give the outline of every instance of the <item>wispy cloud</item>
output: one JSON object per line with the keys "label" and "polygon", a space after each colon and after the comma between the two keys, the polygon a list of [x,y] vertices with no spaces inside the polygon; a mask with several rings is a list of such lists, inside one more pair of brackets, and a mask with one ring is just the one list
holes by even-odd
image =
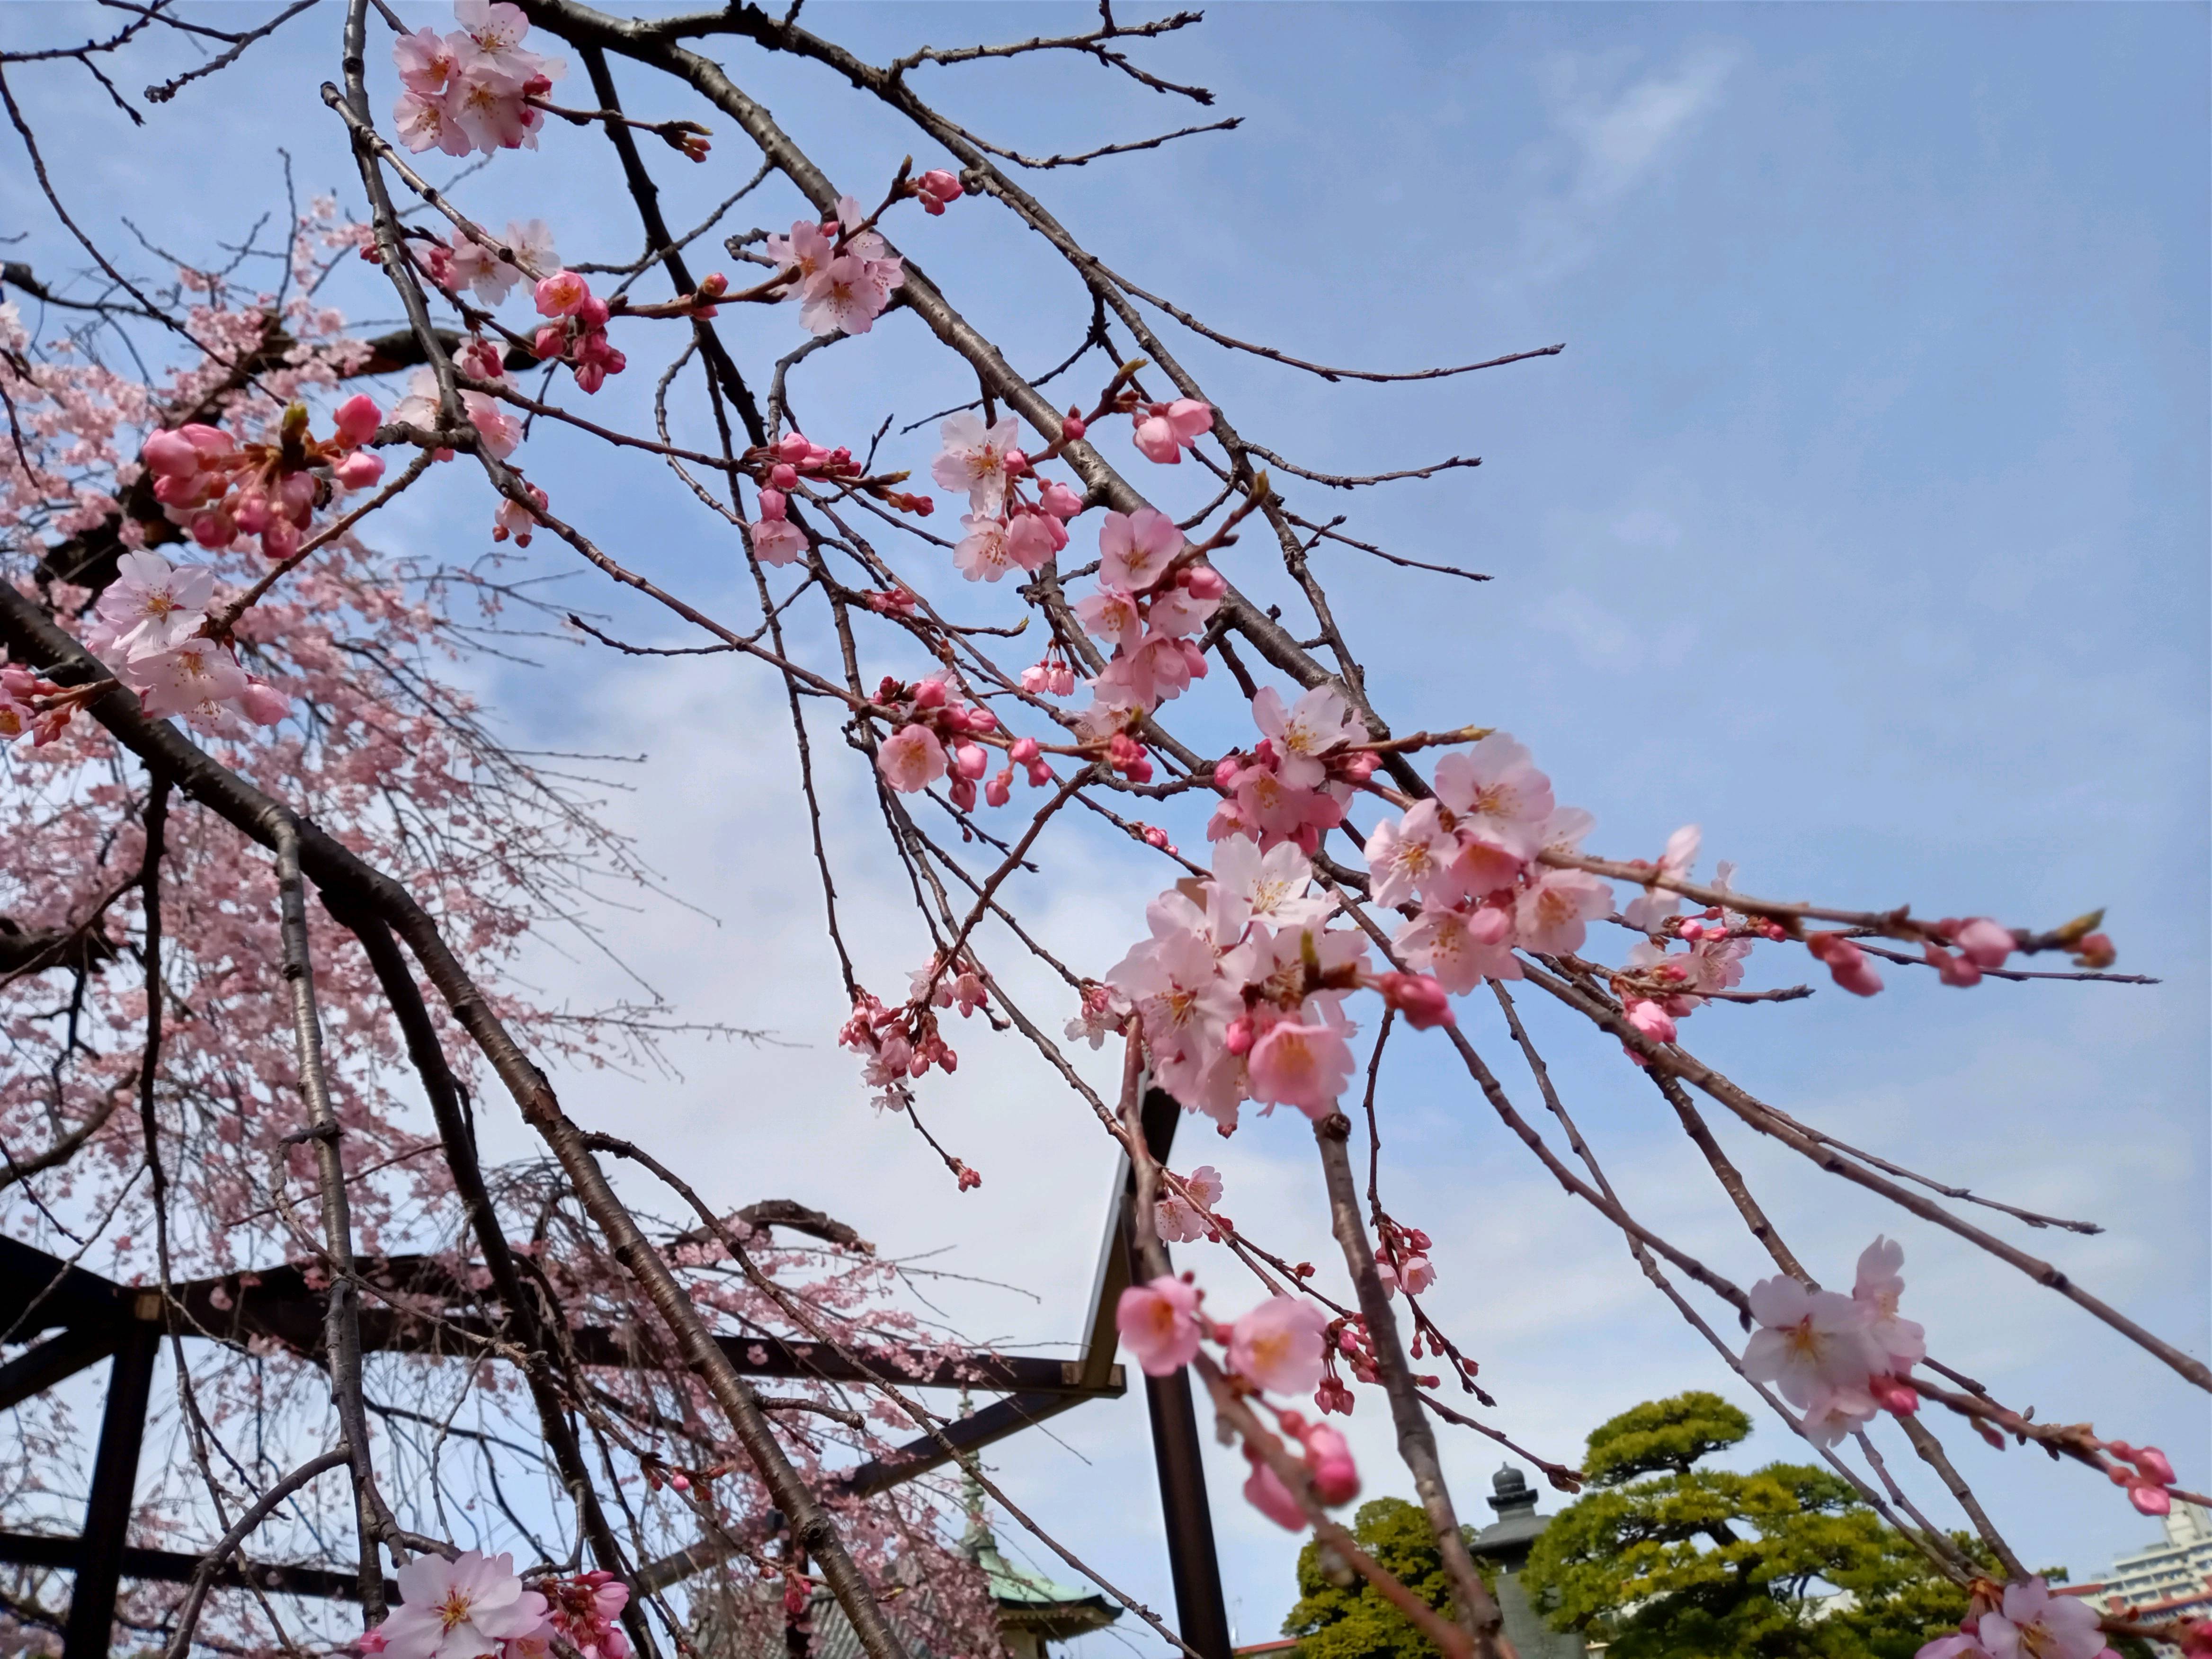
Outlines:
{"label": "wispy cloud", "polygon": [[1596,54],[1556,53],[1542,60],[1534,71],[1552,132],[1523,157],[1530,194],[1522,210],[1519,253],[1504,280],[1514,284],[1555,279],[1587,261],[1601,242],[1604,224],[1623,201],[1662,173],[1682,151],[1688,136],[1722,98],[1727,82],[1746,55],[1739,45],[1704,41],[1687,47],[1671,67],[1636,74],[1638,54],[1627,49]]}

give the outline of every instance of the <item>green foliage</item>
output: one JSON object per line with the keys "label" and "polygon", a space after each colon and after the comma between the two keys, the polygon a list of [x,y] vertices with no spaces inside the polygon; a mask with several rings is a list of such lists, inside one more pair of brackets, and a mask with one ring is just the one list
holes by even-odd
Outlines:
{"label": "green foliage", "polygon": [[[1437,1650],[1403,1615],[1364,1581],[1354,1577],[1348,1586],[1336,1583],[1325,1572],[1321,1545],[1309,1541],[1300,1552],[1297,1570],[1300,1598],[1284,1621],[1283,1634],[1299,1638],[1303,1659],[1438,1659]],[[1419,1507],[1397,1498],[1379,1498],[1359,1506],[1352,1528],[1358,1546],[1433,1607],[1443,1612],[1449,1604],[1449,1584],[1428,1520]]]}
{"label": "green foliage", "polygon": [[1584,1468],[1595,1486],[1611,1487],[1641,1475],[1663,1472],[1686,1474],[1699,1458],[1741,1442],[1752,1433],[1752,1422],[1743,1412],[1714,1394],[1695,1390],[1665,1400],[1644,1403],[1601,1425],[1589,1438]]}
{"label": "green foliage", "polygon": [[[1694,1467],[1699,1459],[1748,1437],[1749,1419],[1716,1395],[1692,1393],[1639,1406],[1603,1425],[1590,1436],[1585,1465],[1596,1488],[1554,1518],[1535,1546],[1522,1578],[1526,1590],[1555,1627],[1612,1643],[1607,1659],[1908,1659],[1924,1641],[1956,1624],[1966,1610],[1965,1595],[1934,1571],[1910,1541],[1886,1527],[1842,1480],[1824,1468],[1778,1462],[1746,1474]],[[1838,1608],[1806,1599],[1836,1589],[1850,1592],[1855,1605]]]}

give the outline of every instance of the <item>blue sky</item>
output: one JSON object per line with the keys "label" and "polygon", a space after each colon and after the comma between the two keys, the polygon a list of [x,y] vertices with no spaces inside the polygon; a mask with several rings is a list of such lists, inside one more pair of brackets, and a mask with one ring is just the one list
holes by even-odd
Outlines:
{"label": "blue sky", "polygon": [[[1233,132],[1045,177],[1042,193],[1109,264],[1231,331],[1328,362],[1376,368],[1468,360],[1564,340],[1558,356],[1441,384],[1331,386],[1195,343],[1177,344],[1251,438],[1328,471],[1480,453],[1478,471],[1307,506],[1352,514],[1348,527],[1417,556],[1468,565],[1486,586],[1316,556],[1399,729],[1472,721],[1514,730],[1600,828],[1594,846],[1646,856],[1678,823],[1756,891],[2049,923],[2109,906],[2124,967],[2162,976],[2150,988],[1989,984],[1970,994],[1899,969],[1868,1004],[1831,991],[1801,1003],[1701,1012],[1686,1040],[1766,1098],[1859,1143],[1966,1185],[2111,1230],[2095,1239],[2013,1231],[2129,1312],[2202,1355],[2207,1349],[2208,11],[2203,7],[1224,7],[1143,60],[1213,88]],[[627,953],[686,1015],[770,1027],[798,1046],[678,1048],[682,1078],[641,1085],[600,1073],[563,1080],[580,1115],[698,1147],[718,1197],[793,1196],[845,1215],[884,1248],[1019,1285],[1041,1300],[949,1285],[950,1307],[974,1334],[1038,1346],[1073,1336],[1111,1173],[1096,1135],[1039,1066],[977,1039],[963,1045],[961,1090],[926,1091],[932,1122],[986,1174],[961,1200],[942,1191],[926,1148],[872,1113],[830,1035],[842,1011],[802,854],[779,690],[722,659],[640,668],[576,652],[538,672],[486,672],[519,736],[650,756],[609,809],[672,883],[715,919],[651,902],[611,912]],[[1437,1311],[1482,1361],[1498,1422],[1543,1451],[1571,1458],[1595,1422],[1637,1400],[1686,1388],[1733,1386],[1434,1051],[1399,1050],[1384,1174],[1392,1211],[1438,1237]],[[2202,1396],[2018,1275],[1720,1126],[1796,1246],[1823,1277],[1841,1280],[1863,1243],[1887,1228],[1905,1248],[1930,1345],[2008,1399],[2164,1447],[2199,1486],[2212,1458]],[[304,186],[345,177],[346,161],[313,88],[336,68],[333,15],[257,47],[256,83],[195,88],[134,135],[91,88],[52,73],[21,78],[89,222],[131,213],[153,240],[191,246],[258,211],[277,178],[271,150],[291,148]],[[1141,1406],[1087,1407],[995,1454],[1009,1487],[1110,1577],[1169,1606]],[[1762,1266],[1702,1169],[1605,1045],[1530,1011],[1572,1106],[1634,1206],[1741,1280]],[[1049,363],[1077,337],[1085,308],[1021,232],[976,202],[895,236],[1022,365]],[[646,470],[578,470],[550,437],[534,475],[560,506],[690,599],[742,616],[748,580],[726,533]],[[1128,138],[1192,119],[1188,109],[1091,68],[922,71],[923,90],[994,139],[1034,154]],[[2023,1553],[2086,1577],[2149,1534],[2104,1486],[2027,1453],[1956,1453]],[[965,395],[909,317],[802,371],[799,409],[825,442]],[[569,258],[629,258],[599,145],[563,131],[537,156],[506,156],[462,188],[487,218],[548,218]],[[840,180],[866,198],[915,140],[823,74],[729,43],[721,55]],[[1324,1261],[1303,1126],[1251,1122],[1227,1145],[1205,1141],[1240,1221]],[[1139,931],[1160,873],[1112,843],[1073,848],[1083,884],[1026,899],[1082,967],[1103,970]],[[821,6],[808,17],[878,62],[923,40],[951,45],[1078,24],[1095,13],[1056,8]],[[1273,1634],[1292,1595],[1289,1539],[1235,1495],[1241,1461],[1212,1470],[1229,1594],[1245,1640]],[[920,959],[851,775],[830,784],[834,848],[854,903],[882,900],[857,944],[871,980]],[[456,476],[386,532],[410,550],[467,557],[489,520],[480,487]],[[686,224],[751,170],[744,139],[719,119],[707,167],[659,167]],[[620,993],[586,955],[530,963],[531,977],[580,1003]],[[763,363],[799,342],[787,310],[736,319],[744,361]],[[1448,1443],[1463,1512],[1476,1519],[1496,1462],[1486,1443]],[[1380,1412],[1355,1419],[1371,1492],[1395,1491]],[[577,582],[633,636],[690,641],[650,612]],[[602,394],[604,409],[638,417],[650,370]],[[13,224],[36,223],[20,168],[0,178]],[[1746,1462],[1795,1455],[1770,1423],[1740,1452]],[[787,224],[787,191],[733,227]],[[1255,546],[1234,574],[1277,598]],[[632,106],[690,113],[625,79]],[[1470,1012],[1470,1035],[1501,1060],[1502,1035]],[[1238,740],[1219,712],[1194,728],[1206,742]],[[83,14],[52,8],[40,23],[64,35]]]}

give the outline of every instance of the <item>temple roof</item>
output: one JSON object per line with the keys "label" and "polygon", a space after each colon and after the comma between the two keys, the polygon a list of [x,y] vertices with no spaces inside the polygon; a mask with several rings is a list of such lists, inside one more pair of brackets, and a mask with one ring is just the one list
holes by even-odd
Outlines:
{"label": "temple roof", "polygon": [[1003,1623],[1036,1630],[1049,1639],[1061,1639],[1084,1631],[1103,1627],[1118,1619],[1121,1609],[1102,1593],[1059,1583],[1040,1574],[1020,1570],[1005,1559],[983,1515],[981,1491],[970,1481],[969,1492],[969,1526],[960,1542],[961,1552],[982,1571]]}

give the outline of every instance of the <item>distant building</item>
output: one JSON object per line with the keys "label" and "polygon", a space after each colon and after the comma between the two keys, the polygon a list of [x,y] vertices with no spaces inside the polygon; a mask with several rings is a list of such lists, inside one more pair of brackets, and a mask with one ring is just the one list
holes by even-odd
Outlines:
{"label": "distant building", "polygon": [[2110,1573],[2102,1580],[2060,1587],[2059,1593],[2084,1597],[2108,1613],[2130,1608],[2132,1616],[2146,1621],[2212,1617],[2212,1516],[2197,1505],[2177,1502],[2162,1522],[2166,1541],[2116,1560]]}
{"label": "distant building", "polygon": [[1518,1468],[1506,1464],[1493,1479],[1493,1496],[1488,1502],[1498,1516],[1497,1522],[1478,1533],[1472,1541],[1472,1553],[1496,1569],[1496,1593],[1506,1634],[1522,1659],[1583,1659],[1585,1645],[1579,1636],[1551,1629],[1521,1584],[1521,1575],[1534,1544],[1545,1530],[1550,1518],[1536,1514],[1537,1496]]}

